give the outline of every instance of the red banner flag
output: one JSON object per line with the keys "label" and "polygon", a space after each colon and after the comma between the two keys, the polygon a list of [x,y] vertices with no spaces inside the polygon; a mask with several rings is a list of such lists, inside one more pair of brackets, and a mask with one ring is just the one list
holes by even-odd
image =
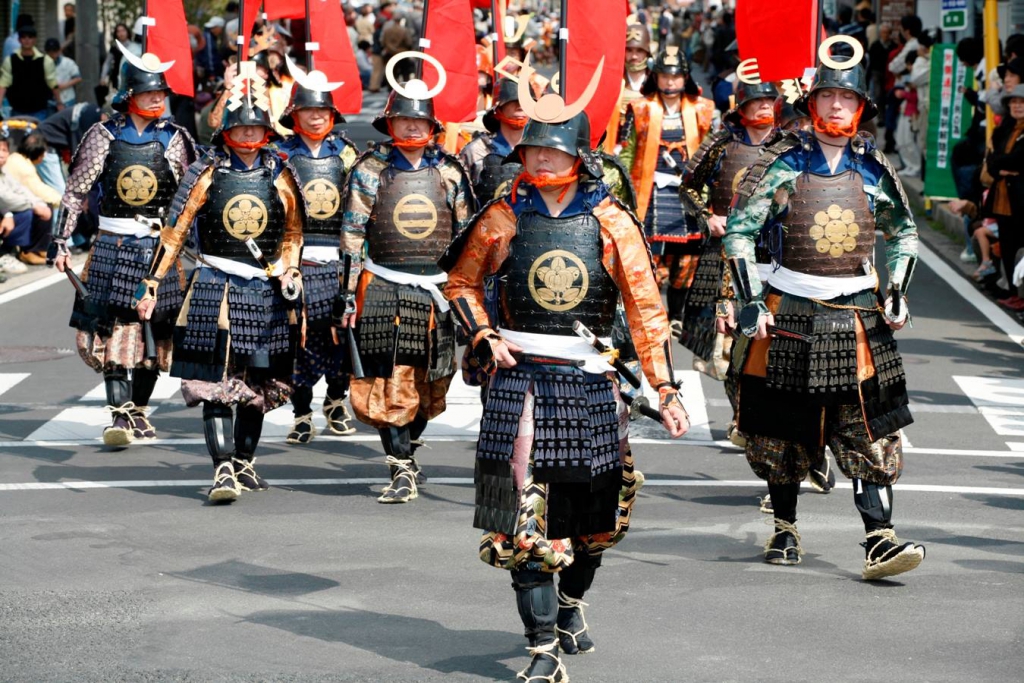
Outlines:
{"label": "red banner flag", "polygon": [[[434,99],[435,116],[441,121],[448,123],[473,121],[476,117],[476,108],[478,85],[476,61],[475,37],[472,8],[469,0],[430,0],[428,7],[428,16],[426,22],[426,37],[430,45],[424,52],[440,61],[448,77],[445,87]],[[423,61],[423,80],[431,87],[438,82],[438,73],[428,62]]]}
{"label": "red banner flag", "polygon": [[817,62],[815,51],[817,45],[816,36],[818,17],[817,10],[818,0],[775,0],[771,3],[760,0],[737,0],[735,16],[735,28],[741,61],[753,58],[757,61],[757,72],[762,82],[801,78],[806,68],[815,66]]}
{"label": "red banner flag", "polygon": [[567,79],[569,87],[560,89],[565,95],[566,102],[570,105],[579,98],[590,82],[603,56],[605,60],[598,88],[586,109],[591,129],[591,144],[595,147],[606,128],[614,110],[618,105],[623,80],[626,31],[627,4],[621,0],[590,0],[586,3],[568,3],[568,16],[565,23],[569,30]]}
{"label": "red banner flag", "polygon": [[249,47],[254,25],[256,21],[261,3],[256,0],[249,0],[243,3],[244,16],[240,18],[239,33],[243,40],[242,43],[241,60],[245,61],[249,59]]}
{"label": "red banner flag", "polygon": [[273,21],[284,18],[295,19],[299,19],[304,18],[306,13],[305,0],[264,0],[264,11],[268,20]]}
{"label": "red banner flag", "polygon": [[343,85],[333,91],[332,98],[339,111],[344,114],[358,114],[362,107],[362,85],[352,46],[347,33],[343,31],[339,37],[337,28],[345,26],[341,5],[337,0],[309,0],[309,24],[312,36],[312,42],[319,44],[319,50],[312,52],[314,59],[314,67],[326,74],[330,82],[342,81]]}
{"label": "red banner flag", "polygon": [[188,97],[194,97],[193,69],[192,54],[183,5],[181,1],[166,0],[148,3],[147,13],[156,23],[147,30],[147,50],[156,54],[162,62],[174,60],[174,65],[165,74],[166,81],[173,92]]}

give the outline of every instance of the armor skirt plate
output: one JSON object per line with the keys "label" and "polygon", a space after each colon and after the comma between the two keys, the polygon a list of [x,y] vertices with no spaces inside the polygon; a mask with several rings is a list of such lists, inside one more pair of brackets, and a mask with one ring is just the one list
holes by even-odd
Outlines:
{"label": "armor skirt plate", "polygon": [[[76,295],[70,326],[81,331],[105,336],[110,334],[116,323],[134,324],[138,322],[138,316],[131,307],[132,299],[140,282],[147,276],[160,239],[156,237],[137,238],[101,232],[91,250],[81,276],[90,294],[88,301]],[[162,282],[158,291],[157,304],[152,317],[153,332],[156,339],[169,339],[173,331],[173,324],[183,303],[185,279],[182,266],[179,260]]]}
{"label": "armor skirt plate", "polygon": [[188,380],[220,381],[227,376],[250,369],[265,372],[270,377],[287,381],[293,373],[296,318],[292,303],[284,299],[277,280],[248,280],[210,268],[199,268],[193,275],[174,333],[175,355],[170,374]]}
{"label": "armor skirt plate", "polygon": [[683,321],[680,342],[683,346],[705,361],[710,361],[714,350],[716,331],[715,304],[721,297],[724,263],[722,257],[722,238],[710,238],[703,247],[692,283],[688,290],[684,306]]}

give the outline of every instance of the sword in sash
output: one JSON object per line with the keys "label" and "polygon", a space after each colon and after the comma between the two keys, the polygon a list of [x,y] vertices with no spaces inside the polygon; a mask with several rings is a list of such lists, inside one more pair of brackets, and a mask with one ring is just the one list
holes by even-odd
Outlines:
{"label": "sword in sash", "polygon": [[[353,378],[360,379],[365,378],[365,372],[362,365],[353,326],[350,325],[344,328]],[[341,295],[344,299],[344,307],[342,311],[342,318],[356,312],[354,297],[348,293],[348,284],[351,272],[352,260],[351,254],[346,253],[343,257],[343,271],[341,283]],[[335,342],[338,343],[336,327],[332,332]]]}
{"label": "sword in sash", "polygon": [[[250,253],[259,264],[268,277],[274,277],[273,273],[274,267],[268,262],[259,246],[252,237],[245,239],[244,243]],[[299,290],[294,281],[290,281],[287,287],[282,287],[282,296],[287,300],[293,302],[297,300],[299,296]]]}
{"label": "sword in sash", "polygon": [[[618,356],[617,350],[609,347],[603,342],[584,324],[577,319],[573,324],[573,331],[588,343],[596,351],[606,357],[618,374],[637,390],[641,388],[641,381]],[[645,403],[639,401],[636,405],[639,412],[645,416],[660,423],[664,423],[660,411]],[[626,404],[632,408],[636,399],[625,393],[620,392],[620,396]]]}

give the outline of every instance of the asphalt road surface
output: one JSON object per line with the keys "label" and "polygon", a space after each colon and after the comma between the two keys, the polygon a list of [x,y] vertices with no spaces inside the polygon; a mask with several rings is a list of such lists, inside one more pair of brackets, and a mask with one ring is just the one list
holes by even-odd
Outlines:
{"label": "asphalt road surface", "polygon": [[[98,438],[107,421],[100,379],[77,359],[68,326],[72,289],[57,277],[47,286],[0,296],[0,681],[479,681],[512,679],[528,660],[508,575],[477,560],[478,531],[472,529],[474,437],[480,411],[475,390],[455,384],[448,411],[431,426],[422,459],[431,480],[409,506],[382,506],[374,500],[386,474],[377,435],[363,426],[353,438],[319,438],[307,447],[289,447],[283,438],[291,419],[288,407],[269,416],[258,464],[274,487],[224,508],[204,504],[212,469],[203,445],[199,410],[185,408],[175,380],[162,378],[153,402],[160,441],[117,452],[104,449]],[[676,348],[694,429],[678,443],[665,440],[655,423],[633,425],[636,461],[649,479],[636,504],[631,534],[606,557],[587,602],[595,654],[566,659],[572,681],[1018,681],[1024,661],[1024,329],[976,298],[972,289],[926,248],[911,293],[914,327],[899,334],[916,422],[906,429],[906,468],[894,495],[897,533],[928,546],[927,558],[918,571],[873,585],[861,581],[863,530],[845,479],[830,496],[804,492],[798,511],[806,556],[798,568],[766,566],[760,549],[771,528],[755,504],[764,491],[737,450],[722,440],[730,414],[721,385],[690,371],[690,355]],[[353,137],[367,137],[367,116],[352,120]]]}

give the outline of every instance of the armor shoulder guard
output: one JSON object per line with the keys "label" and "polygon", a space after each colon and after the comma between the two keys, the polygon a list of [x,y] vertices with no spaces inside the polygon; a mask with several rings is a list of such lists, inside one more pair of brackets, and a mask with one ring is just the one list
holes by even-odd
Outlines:
{"label": "armor shoulder guard", "polygon": [[111,144],[115,138],[104,122],[98,122],[91,127],[83,137],[70,163],[67,181],[67,188],[73,192],[83,195],[88,194],[102,173]]}
{"label": "armor shoulder guard", "polygon": [[733,135],[727,128],[707,135],[694,155],[687,164],[687,168],[693,168],[692,172],[686,180],[685,185],[699,192],[711,182],[712,174],[722,156],[727,145],[732,139]]}
{"label": "armor shoulder guard", "polygon": [[391,148],[390,143],[370,141],[368,145],[367,149],[360,153],[353,164],[352,170],[369,160],[374,159],[381,163],[382,168],[387,164],[386,160]]}
{"label": "armor shoulder guard", "polygon": [[191,194],[193,188],[204,173],[215,165],[217,160],[215,154],[208,151],[197,160],[190,164],[179,185],[171,205],[168,223],[171,227],[175,225]]}
{"label": "armor shoulder guard", "polygon": [[635,212],[637,203],[634,188],[628,171],[617,156],[601,152],[600,156],[604,167],[606,180],[612,173],[615,177],[617,184],[613,185],[605,181],[610,190],[614,190],[611,194],[628,209]]}
{"label": "armor shoulder guard", "polygon": [[197,159],[197,147],[190,133],[184,128],[172,122],[175,131],[165,151],[165,157],[171,165],[176,178],[180,181],[184,174],[182,169],[187,169]]}
{"label": "armor shoulder guard", "polygon": [[614,210],[616,209],[627,217],[628,221],[636,231],[645,249],[648,261],[654,270],[653,258],[649,243],[645,235],[643,223],[630,208],[625,205],[613,195],[608,195],[609,205],[598,205],[594,211],[595,215],[601,223],[603,228],[615,237],[617,232],[612,228],[623,224],[623,221],[615,221],[609,226],[606,222],[609,217],[614,217]]}
{"label": "armor shoulder guard", "polygon": [[787,132],[765,144],[760,156],[743,177],[736,194],[738,206],[743,206],[750,198],[757,186],[764,177],[771,166],[784,154],[794,149],[801,147],[803,143],[799,135],[793,132]]}
{"label": "armor shoulder guard", "polygon": [[905,191],[904,187],[891,163],[883,152],[876,147],[872,146],[868,153],[870,157],[880,164],[883,170],[884,174],[888,176],[899,192],[899,199],[905,208],[910,206],[909,199]]}
{"label": "armor shoulder guard", "polygon": [[505,197],[498,197],[485,204],[470,221],[468,227],[460,232],[453,240],[444,253],[438,260],[438,266],[446,272],[450,272],[454,266],[464,249],[474,228],[481,218],[495,205],[505,201]]}

